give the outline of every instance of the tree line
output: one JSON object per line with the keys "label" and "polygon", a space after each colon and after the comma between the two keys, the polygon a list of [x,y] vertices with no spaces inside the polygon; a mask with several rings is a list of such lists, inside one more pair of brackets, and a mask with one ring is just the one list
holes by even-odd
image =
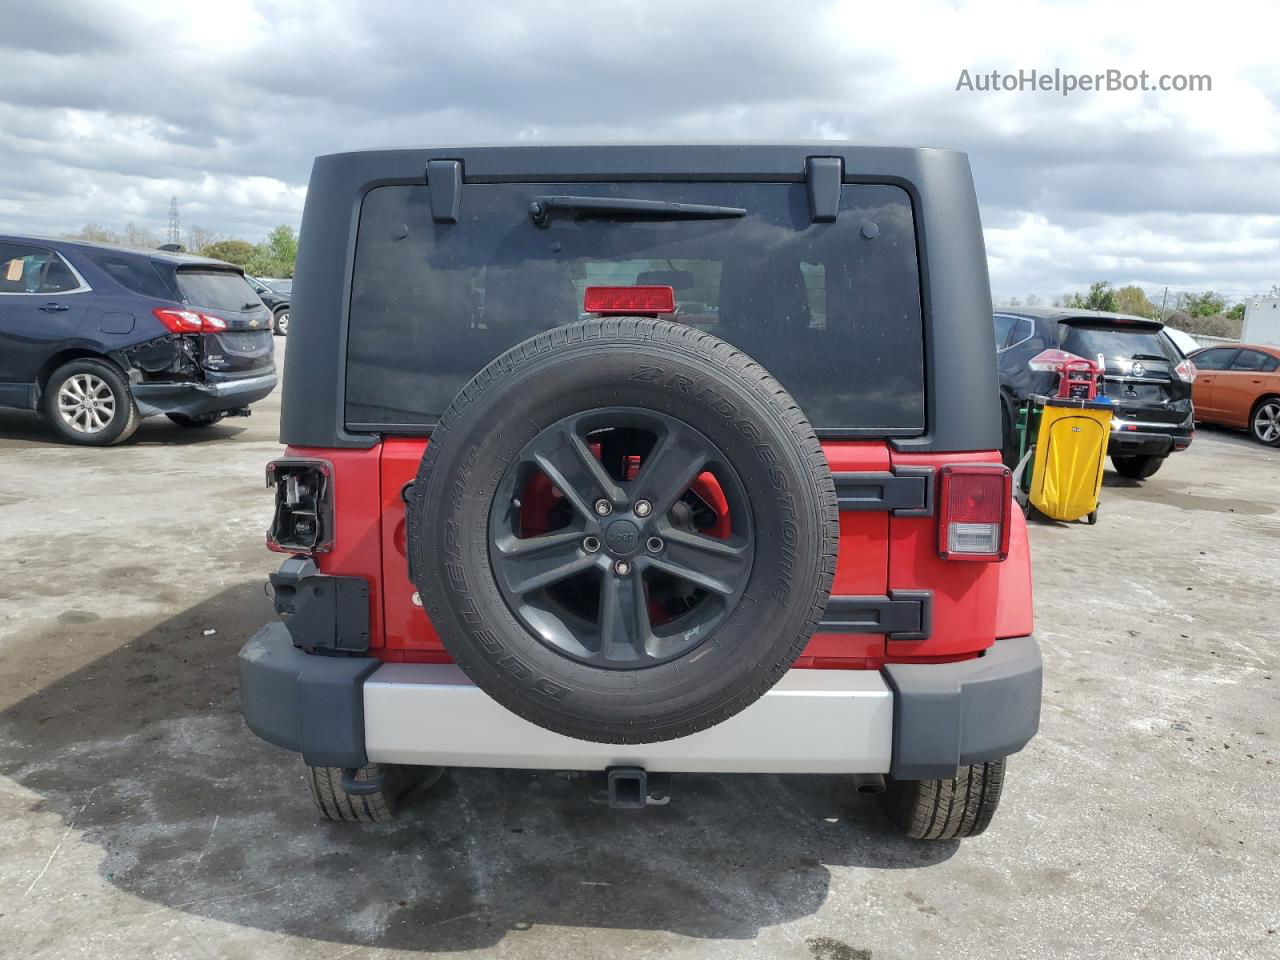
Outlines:
{"label": "tree line", "polygon": [[[226,261],[241,267],[250,275],[273,278],[293,278],[296,261],[298,241],[294,228],[283,224],[274,228],[263,241],[252,243],[242,239],[226,237],[194,224],[186,230],[185,242],[179,245],[182,251]],[[62,234],[64,238],[116,244],[143,249],[158,249],[166,242],[153,232],[129,222],[120,233],[97,224],[90,223],[73,233]]]}
{"label": "tree line", "polygon": [[[1108,281],[1098,281],[1091,284],[1087,292],[1071,292],[1053,299],[1052,306],[1076,309],[1086,309],[1128,314],[1161,320],[1171,326],[1189,333],[1208,336],[1240,338],[1245,307],[1243,300],[1231,304],[1227,297],[1215,291],[1169,293],[1152,296],[1135,284],[1116,288]],[[1025,298],[1011,297],[1000,306],[1039,306],[1042,302],[1038,296],[1030,295]],[[1280,285],[1272,285],[1269,296],[1280,296]]]}

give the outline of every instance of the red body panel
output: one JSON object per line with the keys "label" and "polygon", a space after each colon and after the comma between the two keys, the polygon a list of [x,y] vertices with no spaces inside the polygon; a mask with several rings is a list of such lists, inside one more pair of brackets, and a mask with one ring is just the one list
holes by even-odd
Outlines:
{"label": "red body panel", "polygon": [[[917,641],[889,641],[886,645],[888,659],[894,660],[942,656],[973,655],[994,643],[1001,563],[954,562],[942,559],[938,552],[937,515],[931,517],[890,517],[890,559],[889,586],[891,590],[931,590],[933,594],[932,631],[928,639]],[[939,468],[949,463],[1000,463],[999,452],[984,452],[944,454],[892,454],[894,466],[926,466]]]}
{"label": "red body panel", "polygon": [[[887,641],[884,635],[819,634],[812,639],[795,666],[803,668],[875,669],[890,661],[943,662],[974,657],[1000,637],[1026,635],[1032,631],[1031,579],[1025,520],[1014,510],[1008,559],[1001,563],[959,563],[940,559],[937,548],[937,517],[898,517],[876,511],[848,511],[840,515],[840,552],[833,588],[833,594],[883,596],[894,590],[929,590],[933,591],[932,631],[923,641]],[[321,457],[333,463],[335,475],[335,548],[317,558],[318,567],[327,573],[362,577],[369,581],[371,601],[371,647],[376,656],[391,661],[447,662],[449,657],[421,607],[411,602],[416,588],[408,578],[403,488],[414,480],[426,443],[423,438],[390,439],[368,450],[324,450],[290,447],[288,455]],[[958,454],[899,454],[882,441],[854,441],[823,444],[833,472],[884,472],[895,466],[942,466],[948,463],[999,463],[998,452]]]}
{"label": "red body panel", "polygon": [[1029,544],[1026,521],[1020,510],[1016,509],[1012,511],[1008,558],[997,566],[999,573],[999,600],[996,612],[995,633],[996,639],[1031,635],[1034,626],[1032,577]]}
{"label": "red body panel", "polygon": [[381,448],[377,446],[366,450],[326,449],[303,447],[288,447],[286,456],[327,460],[333,465],[334,517],[334,544],[332,550],[315,556],[314,560],[321,572],[333,575],[360,576],[368,581],[370,601],[370,644],[376,648],[383,634],[382,561],[382,536],[379,506]]}

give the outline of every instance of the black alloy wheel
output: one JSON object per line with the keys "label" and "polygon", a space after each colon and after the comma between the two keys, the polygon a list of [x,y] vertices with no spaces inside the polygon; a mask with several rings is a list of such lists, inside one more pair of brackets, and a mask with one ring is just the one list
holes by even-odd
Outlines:
{"label": "black alloy wheel", "polygon": [[[540,641],[566,657],[599,667],[629,669],[649,667],[683,656],[705,641],[739,602],[749,580],[754,553],[752,520],[745,485],[721,452],[705,435],[671,415],[633,407],[608,407],[570,416],[544,429],[525,446],[500,482],[490,510],[489,549],[496,580],[511,611]],[[553,530],[544,519],[535,533],[526,530],[527,492],[537,477],[545,476],[564,504]],[[698,529],[696,515],[701,506],[696,484],[710,484],[723,498],[727,536],[713,536]],[[639,466],[633,478],[627,478],[630,464]]]}

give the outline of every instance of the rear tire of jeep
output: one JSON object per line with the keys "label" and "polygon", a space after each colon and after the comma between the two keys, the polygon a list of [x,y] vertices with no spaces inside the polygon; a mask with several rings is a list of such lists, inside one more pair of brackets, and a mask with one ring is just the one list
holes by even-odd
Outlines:
{"label": "rear tire of jeep", "polygon": [[[494,700],[533,723],[574,739],[631,744],[669,740],[709,728],[752,704],[780,679],[803,650],[822,617],[830,593],[838,542],[838,510],[829,467],[812,428],[792,398],[761,366],[729,344],[689,326],[630,317],[585,320],[536,335],[495,360],[462,389],[434,429],[414,484],[408,515],[409,554],[428,616],[459,667]],[[726,496],[725,519],[732,528],[723,540],[701,534],[689,523],[681,499],[709,472]],[[533,472],[557,477],[545,487],[562,498],[563,526],[526,534],[520,514],[523,478]],[[654,579],[671,575],[705,589],[676,614],[657,608]],[[604,445],[644,436],[639,448],[605,461]],[[530,554],[547,569],[518,567]]]}
{"label": "rear tire of jeep", "polygon": [[1131,456],[1111,456],[1112,463],[1117,473],[1128,478],[1140,480],[1151,477],[1158,471],[1167,457],[1156,455],[1133,455]]}
{"label": "rear tire of jeep", "polygon": [[339,822],[385,822],[393,819],[400,799],[413,788],[433,784],[443,772],[442,768],[413,768],[394,765],[371,764],[353,771],[352,779],[359,783],[375,782],[381,777],[382,781],[380,787],[368,793],[349,793],[343,785],[344,768],[306,766],[306,778],[318,812],[326,819]]}
{"label": "rear tire of jeep", "polygon": [[79,445],[104,446],[116,444],[128,439],[136,430],[140,421],[139,413],[127,383],[119,368],[109,361],[84,358],[70,361],[54,371],[47,381],[42,398],[44,414],[54,429],[63,439]]}
{"label": "rear tire of jeep", "polygon": [[932,780],[906,781],[887,778],[882,803],[886,813],[902,833],[911,838],[931,840],[961,839],[979,835],[988,827],[998,806],[1004,781],[1007,757],[997,760],[963,766],[955,778]]}

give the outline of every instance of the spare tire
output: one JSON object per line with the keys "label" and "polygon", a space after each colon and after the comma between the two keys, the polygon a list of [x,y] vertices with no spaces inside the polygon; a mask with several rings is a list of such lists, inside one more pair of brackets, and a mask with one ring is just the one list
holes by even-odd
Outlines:
{"label": "spare tire", "polygon": [[496,701],[535,724],[573,738],[612,743],[654,742],[689,735],[733,716],[771,688],[800,654],[826,609],[838,545],[838,511],[831,473],[813,429],[789,394],[760,365],[730,345],[695,328],[643,318],[587,319],[534,336],[493,361],[462,389],[433,431],[409,499],[408,542],[414,578],[433,626],[460,668]]}

